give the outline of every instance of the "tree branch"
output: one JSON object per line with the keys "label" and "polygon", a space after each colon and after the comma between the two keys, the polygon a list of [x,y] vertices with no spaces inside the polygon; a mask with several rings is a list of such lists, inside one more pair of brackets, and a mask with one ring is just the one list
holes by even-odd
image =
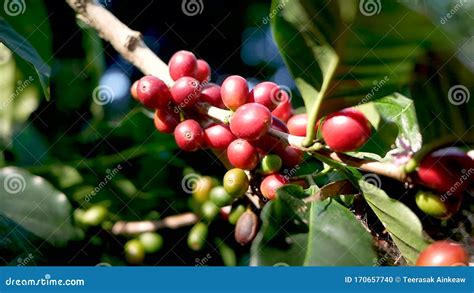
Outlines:
{"label": "tree branch", "polygon": [[155,231],[166,228],[171,229],[177,229],[183,227],[192,225],[198,222],[199,219],[197,215],[193,213],[185,213],[180,215],[170,216],[157,221],[141,221],[131,222],[119,221],[114,224],[111,230],[113,234],[118,235],[134,235],[146,232],[150,232]]}
{"label": "tree branch", "polygon": [[[139,32],[132,30],[94,0],[66,0],[67,2],[86,23],[98,31],[99,35],[110,43],[126,60],[130,62],[145,74],[157,76],[170,86],[174,83],[170,76],[167,65],[146,46]],[[358,168],[362,170],[378,174],[392,178],[402,182],[406,182],[407,177],[403,169],[396,165],[387,163],[383,163],[373,160],[361,159],[323,149],[320,143],[314,142],[312,146],[306,148],[305,137],[301,137],[287,134],[271,128],[269,133],[291,145],[306,152],[322,155],[344,164]],[[211,106],[205,103],[199,103],[198,108],[200,112],[214,119],[228,124],[232,113],[226,110]]]}

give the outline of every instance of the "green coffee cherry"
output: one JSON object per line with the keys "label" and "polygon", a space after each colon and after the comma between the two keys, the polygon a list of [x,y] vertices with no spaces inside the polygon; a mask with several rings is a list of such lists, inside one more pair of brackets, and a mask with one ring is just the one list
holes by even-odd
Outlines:
{"label": "green coffee cherry", "polygon": [[143,263],[143,261],[145,257],[145,250],[141,242],[137,239],[134,239],[127,241],[124,247],[125,254],[127,262],[131,264],[135,264],[135,265]]}
{"label": "green coffee cherry", "polygon": [[418,166],[418,162],[414,159],[412,158],[406,163],[404,167],[404,171],[408,174],[414,172]]}
{"label": "green coffee cherry", "polygon": [[249,187],[249,181],[247,176],[243,169],[235,168],[228,171],[225,175],[223,179],[223,184],[225,191],[229,194],[234,197],[239,197],[245,194]]}
{"label": "green coffee cherry", "polygon": [[239,205],[233,209],[229,215],[228,220],[232,225],[235,225],[240,217],[246,210],[245,206],[243,205]]}
{"label": "green coffee cherry", "polygon": [[201,207],[201,211],[203,218],[207,220],[209,222],[213,220],[219,212],[219,207],[211,201],[207,201],[203,203]]}
{"label": "green coffee cherry", "polygon": [[213,188],[212,187],[210,194],[210,199],[213,203],[219,207],[222,207],[228,205],[232,202],[233,199],[231,195],[227,193],[223,186],[218,186]]}
{"label": "green coffee cherry", "polygon": [[195,200],[199,203],[203,203],[209,199],[209,194],[211,190],[215,185],[215,181],[211,177],[207,176],[202,176],[204,177],[200,177],[196,182],[196,185],[194,186],[192,195]]}
{"label": "green coffee cherry", "polygon": [[202,249],[205,243],[207,237],[208,231],[208,227],[205,223],[199,222],[191,229],[188,235],[187,242],[189,247],[193,250],[197,251]]}
{"label": "green coffee cherry", "polygon": [[91,207],[85,211],[84,211],[80,217],[80,220],[82,224],[89,226],[97,226],[101,224],[106,218],[108,212],[106,208],[102,206],[97,205]]}
{"label": "green coffee cherry", "polygon": [[416,195],[415,200],[417,205],[422,211],[428,215],[438,218],[442,218],[446,217],[449,213],[448,209],[445,203],[441,201],[440,196],[431,192],[423,191],[419,191]]}
{"label": "green coffee cherry", "polygon": [[264,156],[260,164],[261,172],[265,175],[269,175],[279,171],[280,170],[282,166],[282,162],[281,158],[277,155],[273,154],[269,154],[265,156]]}
{"label": "green coffee cherry", "polygon": [[141,243],[146,253],[155,253],[159,251],[162,248],[163,244],[163,240],[162,236],[157,233],[149,232],[142,234],[138,236],[138,239]]}

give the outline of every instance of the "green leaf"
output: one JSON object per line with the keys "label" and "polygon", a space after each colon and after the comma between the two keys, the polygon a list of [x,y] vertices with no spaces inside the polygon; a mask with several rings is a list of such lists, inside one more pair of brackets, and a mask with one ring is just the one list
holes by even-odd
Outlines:
{"label": "green leaf", "polygon": [[23,59],[32,65],[35,69],[37,73],[39,78],[45,95],[48,100],[49,98],[49,86],[50,68],[43,60],[36,50],[24,37],[19,34],[2,18],[0,18],[0,42],[4,43],[10,50]]}
{"label": "green leaf", "polygon": [[313,202],[311,208],[309,240],[305,260],[305,265],[320,266],[372,266],[375,262],[376,256],[372,246],[372,238],[370,234],[349,210],[336,201],[327,198],[326,200]]}
{"label": "green leaf", "polygon": [[410,209],[400,202],[389,197],[384,191],[373,185],[360,179],[359,185],[367,202],[372,209],[390,234],[395,243],[406,260],[414,264],[420,252],[428,245],[427,241],[423,238],[422,226],[418,218]]}
{"label": "green leaf", "polygon": [[409,9],[395,1],[378,2],[383,13],[367,16],[359,7],[359,1],[301,0],[290,1],[282,0],[272,0],[272,11],[279,12],[272,19],[272,30],[281,54],[303,97],[309,115],[308,132],[308,140],[314,138],[314,125],[319,115],[320,105],[325,114],[349,106],[367,102],[383,97],[407,86],[411,78],[416,60],[433,42],[441,49],[451,43],[446,41],[442,33],[424,16],[418,12]]}
{"label": "green leaf", "polygon": [[52,185],[42,178],[31,174],[21,169],[12,167],[7,167],[0,170],[0,204],[0,212],[27,230],[39,237],[56,246],[63,246],[70,240],[76,237],[76,231],[72,223],[72,207],[65,195],[55,189]]}

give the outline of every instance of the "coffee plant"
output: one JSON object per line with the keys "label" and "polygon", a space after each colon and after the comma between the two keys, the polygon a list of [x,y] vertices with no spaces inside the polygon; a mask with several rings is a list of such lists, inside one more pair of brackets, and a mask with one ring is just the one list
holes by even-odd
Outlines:
{"label": "coffee plant", "polygon": [[[274,42],[295,87],[277,82],[272,76],[245,77],[236,72],[221,73],[221,64],[212,64],[213,54],[188,47],[179,48],[167,58],[155,53],[156,49],[142,34],[129,28],[110,12],[107,4],[89,0],[68,0],[61,4],[66,19],[76,13],[83,49],[81,58],[70,58],[57,47],[45,46],[27,34],[33,30],[29,24],[48,18],[46,13],[60,4],[28,2],[25,16],[16,16],[5,8],[6,16],[0,18],[0,70],[5,78],[0,89],[1,149],[0,158],[0,259],[7,265],[15,265],[26,255],[33,255],[30,265],[50,264],[75,265],[141,265],[372,266],[377,265],[466,266],[472,263],[474,228],[474,108],[469,96],[474,89],[473,67],[462,55],[468,32],[459,30],[466,15],[456,11],[457,22],[449,25],[434,18],[426,6],[440,1],[421,1],[425,5],[390,1],[274,0],[264,6],[264,24],[269,23]],[[99,82],[104,68],[103,59],[112,46],[120,56],[121,64],[131,64],[141,72],[130,84],[122,83],[132,99],[120,119],[107,111],[112,88]],[[58,32],[57,21],[49,20],[46,38],[51,41]],[[474,4],[468,0],[464,9],[473,12]],[[155,11],[155,22],[167,11]]]}

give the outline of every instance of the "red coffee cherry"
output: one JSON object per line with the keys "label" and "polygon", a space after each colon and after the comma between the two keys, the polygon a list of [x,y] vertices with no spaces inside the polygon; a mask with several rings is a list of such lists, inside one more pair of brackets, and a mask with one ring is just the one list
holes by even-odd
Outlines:
{"label": "red coffee cherry", "polygon": [[289,145],[287,145],[282,148],[276,148],[274,153],[278,154],[281,158],[284,166],[288,168],[293,168],[298,165],[300,165],[304,158],[304,152],[300,150]]}
{"label": "red coffee cherry", "polygon": [[206,83],[210,81],[211,75],[211,68],[208,63],[205,60],[199,59],[197,61],[197,68],[196,79],[201,83]]}
{"label": "red coffee cherry", "polygon": [[202,147],[204,143],[204,132],[203,130],[197,121],[190,119],[184,121],[177,125],[174,132],[175,140],[178,146],[182,149],[186,151],[195,151]]}
{"label": "red coffee cherry", "polygon": [[349,108],[332,114],[327,117],[322,126],[322,135],[327,145],[334,151],[341,152],[353,151],[364,145],[370,137],[371,133],[370,123],[362,113],[357,110],[352,108]]}
{"label": "red coffee cherry", "polygon": [[276,198],[276,190],[280,187],[286,184],[288,184],[288,179],[283,176],[279,174],[271,174],[273,175],[266,176],[261,183],[260,188],[261,194],[267,198],[267,199],[272,200]]}
{"label": "red coffee cherry", "polygon": [[[257,140],[251,142],[251,144],[259,149],[264,155],[278,149],[284,150],[285,146],[283,142],[277,138],[269,134],[265,134],[264,136]],[[281,132],[288,133],[288,129],[285,123],[276,117],[272,117],[272,123],[271,128],[281,131]]]}
{"label": "red coffee cherry", "polygon": [[195,77],[197,72],[198,67],[197,60],[194,54],[188,51],[182,50],[175,53],[170,60],[168,64],[169,68],[169,72],[171,77],[175,81],[183,77]]}
{"label": "red coffee cherry", "polygon": [[189,77],[182,77],[175,82],[171,89],[171,94],[173,102],[180,108],[189,108],[193,106],[197,102],[200,97],[201,91],[201,87],[199,83],[196,79]]}
{"label": "red coffee cherry", "polygon": [[221,95],[224,105],[228,108],[235,111],[238,108],[243,105],[247,102],[249,91],[247,81],[241,76],[234,75],[226,78],[221,86]]}
{"label": "red coffee cherry", "polygon": [[416,262],[416,266],[467,266],[469,263],[469,256],[462,246],[456,243],[448,241],[436,241],[430,245],[424,250],[420,254]]}
{"label": "red coffee cherry", "polygon": [[259,104],[255,103],[250,103],[239,107],[232,117],[230,121],[230,128],[233,134],[240,138],[248,140],[256,140],[262,137],[267,133],[269,128],[272,123],[272,117],[270,111],[265,107]]}
{"label": "red coffee cherry", "polygon": [[138,96],[137,90],[138,88],[138,84],[139,80],[136,80],[132,85],[130,89],[130,91],[132,98],[138,101],[139,101]]}
{"label": "red coffee cherry", "polygon": [[258,164],[259,160],[257,149],[254,147],[247,141],[243,139],[237,139],[228,146],[227,150],[227,154],[229,161],[234,167],[246,170],[251,170],[255,168]]}
{"label": "red coffee cherry", "polygon": [[465,173],[474,168],[474,161],[464,152],[460,148],[451,147],[438,150],[431,153],[424,157],[420,163],[418,171],[418,175],[423,184],[439,192],[444,193],[449,191],[452,193],[462,192],[469,184],[470,180],[463,180],[463,176],[469,176]]}
{"label": "red coffee cherry", "polygon": [[293,113],[291,102],[287,93],[283,91],[281,91],[282,95],[282,100],[280,104],[272,111],[272,115],[273,115],[278,118],[285,122],[286,122],[292,117]]}
{"label": "red coffee cherry", "polygon": [[283,91],[281,91],[278,85],[272,82],[265,81],[256,85],[249,95],[248,100],[249,103],[258,103],[263,105],[269,109],[270,111],[275,109],[280,103],[284,101]]}
{"label": "red coffee cherry", "polygon": [[154,76],[145,76],[140,79],[137,85],[137,96],[139,101],[145,106],[152,109],[165,108],[169,104],[171,94],[166,84],[160,79]]}
{"label": "red coffee cherry", "polygon": [[207,146],[214,149],[226,149],[229,145],[232,142],[237,138],[233,135],[228,126],[220,124],[214,124],[205,129],[205,134],[204,138]]}
{"label": "red coffee cherry", "polygon": [[154,124],[155,126],[160,132],[169,134],[174,132],[174,131],[176,127],[180,122],[180,118],[179,113],[177,113],[170,109],[158,109],[155,111],[154,120]]}
{"label": "red coffee cherry", "polygon": [[221,108],[225,108],[225,106],[222,101],[221,94],[221,87],[218,85],[213,83],[209,83],[205,85],[204,85],[202,89],[200,97],[200,101],[208,103],[213,106]]}
{"label": "red coffee cherry", "polygon": [[308,122],[308,116],[305,112],[304,114],[299,114],[295,115],[289,119],[287,123],[288,129],[290,134],[298,136],[306,136],[306,130]]}

